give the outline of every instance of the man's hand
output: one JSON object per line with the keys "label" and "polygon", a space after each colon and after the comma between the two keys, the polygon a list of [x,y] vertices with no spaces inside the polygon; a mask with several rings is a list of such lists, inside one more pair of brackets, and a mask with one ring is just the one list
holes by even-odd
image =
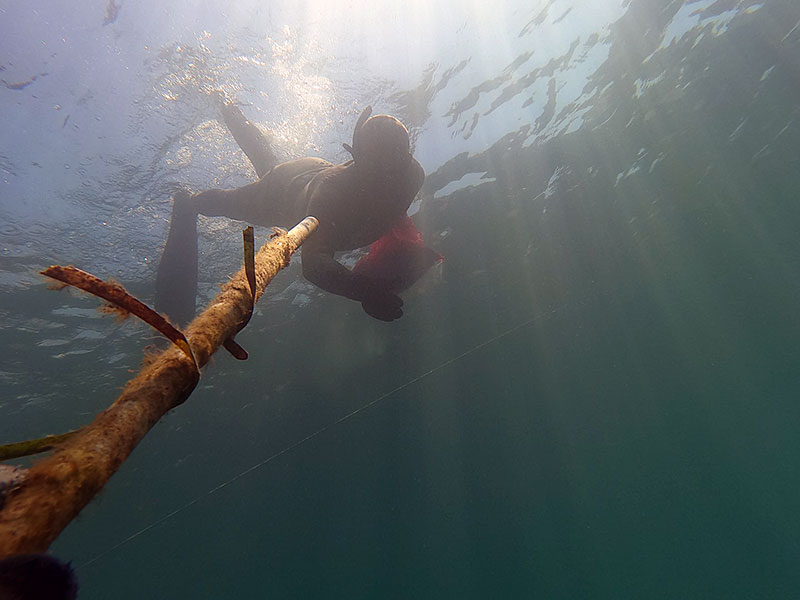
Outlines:
{"label": "man's hand", "polygon": [[374,318],[384,321],[392,321],[400,318],[403,314],[402,308],[403,304],[403,300],[398,296],[390,291],[392,289],[390,282],[374,278],[369,278],[355,273],[354,278],[361,290],[362,307],[366,313]]}
{"label": "man's hand", "polygon": [[388,291],[379,291],[381,292],[372,293],[362,301],[362,307],[367,314],[376,319],[384,321],[392,321],[400,318],[403,314],[402,308],[403,304],[403,300],[398,296]]}

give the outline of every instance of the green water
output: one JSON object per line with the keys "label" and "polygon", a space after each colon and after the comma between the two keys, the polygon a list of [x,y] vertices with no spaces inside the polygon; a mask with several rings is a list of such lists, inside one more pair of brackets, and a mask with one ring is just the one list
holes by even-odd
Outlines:
{"label": "green water", "polygon": [[[77,567],[85,598],[789,598],[800,590],[800,489],[799,408],[800,307],[800,99],[800,7],[793,1],[692,3],[710,19],[738,11],[726,27],[699,26],[661,49],[658,43],[683,2],[633,1],[607,31],[609,58],[587,78],[585,105],[535,119],[519,108],[520,120],[481,149],[430,168],[418,221],[429,243],[445,256],[443,265],[406,298],[406,316],[390,325],[367,319],[355,303],[324,296],[298,311],[276,301],[236,338],[252,355],[245,364],[217,356],[191,399],[157,425],[106,488],[52,547]],[[123,339],[123,362],[81,387],[81,355],[72,357],[55,386],[85,411],[104,404],[136,367],[141,339]],[[394,95],[397,115],[423,132],[431,85]],[[33,314],[63,305],[94,306],[85,300],[40,300],[30,289],[4,302],[4,313]],[[45,415],[12,411],[22,431],[36,419],[71,424],[87,417],[50,408]],[[549,120],[584,108],[582,125],[534,138]],[[486,173],[486,183],[433,198],[437,190],[469,173]],[[528,84],[554,77],[546,65],[499,103],[524,100]],[[9,333],[10,347],[22,353],[27,341],[22,327]],[[296,266],[276,284],[280,289],[300,274]],[[453,96],[452,105],[472,114],[465,97]],[[580,48],[562,59],[570,65]]]}

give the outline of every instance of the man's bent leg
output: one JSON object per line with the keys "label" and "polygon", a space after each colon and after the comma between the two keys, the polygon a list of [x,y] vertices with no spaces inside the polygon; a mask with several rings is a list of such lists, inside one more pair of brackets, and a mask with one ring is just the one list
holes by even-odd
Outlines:
{"label": "man's bent leg", "polygon": [[259,178],[263,176],[278,162],[266,136],[242,114],[241,110],[231,102],[227,101],[220,104],[224,122],[239,146],[247,156],[254,168]]}
{"label": "man's bent leg", "polygon": [[191,196],[186,193],[175,194],[171,222],[167,241],[158,268],[156,282],[156,308],[180,324],[186,323],[194,317],[197,282],[197,214],[212,217],[222,216],[260,226],[280,225],[293,226],[295,221],[305,216],[304,185],[317,173],[331,165],[326,161],[314,158],[305,158],[277,165],[258,181],[239,188],[228,190],[211,189]]}
{"label": "man's bent leg", "polygon": [[193,195],[183,192],[174,195],[172,214],[168,236],[157,271],[156,284],[156,309],[167,314],[177,324],[186,324],[194,317],[197,286],[198,255],[197,246],[197,214],[213,217],[221,216],[244,221],[257,225],[279,224],[278,220],[264,222],[264,217],[271,217],[264,207],[264,190],[269,186],[269,176],[261,180],[237,189],[227,190],[212,189]]}
{"label": "man's bent leg", "polygon": [[174,196],[173,209],[169,232],[165,247],[159,263],[156,279],[156,295],[155,304],[157,310],[167,314],[173,322],[182,326],[194,318],[197,287],[197,213],[191,196],[185,192],[180,192]]}

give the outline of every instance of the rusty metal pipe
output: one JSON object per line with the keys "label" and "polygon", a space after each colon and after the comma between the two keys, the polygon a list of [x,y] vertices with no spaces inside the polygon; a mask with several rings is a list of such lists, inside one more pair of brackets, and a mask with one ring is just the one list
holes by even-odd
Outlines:
{"label": "rusty metal pipe", "polygon": [[[248,320],[254,299],[243,267],[224,287],[207,308],[190,323],[185,333],[196,359],[197,368],[184,352],[173,345],[159,355],[127,384],[116,401],[73,437],[56,448],[51,455],[35,463],[20,485],[8,492],[0,514],[0,559],[23,553],[44,552],[63,530],[96,495],[155,423],[166,413],[186,400],[199,380],[199,370],[226,340],[231,339]],[[256,284],[255,301],[262,295],[267,285],[278,272],[289,264],[291,256],[316,229],[318,222],[314,217],[307,217],[291,230],[265,243],[255,257]]]}

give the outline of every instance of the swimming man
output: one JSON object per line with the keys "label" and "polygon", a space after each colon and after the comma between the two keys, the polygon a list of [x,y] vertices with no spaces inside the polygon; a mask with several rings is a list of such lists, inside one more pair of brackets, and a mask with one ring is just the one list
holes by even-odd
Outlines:
{"label": "swimming man", "polygon": [[272,152],[258,148],[261,135],[231,104],[223,108],[226,123],[256,169],[260,179],[254,183],[232,190],[211,189],[194,195],[180,194],[175,195],[168,239],[158,268],[156,284],[156,306],[177,321],[185,324],[193,317],[197,282],[197,215],[222,216],[262,226],[292,226],[309,214],[319,219],[319,228],[302,246],[302,271],[305,278],[324,290],[360,302],[365,312],[376,319],[391,321],[402,316],[402,299],[382,280],[355,273],[335,260],[334,253],[368,246],[404,222],[408,209],[424,181],[424,169],[411,155],[408,131],[397,118],[387,115],[371,115],[371,106],[363,111],[355,127],[352,146],[344,145],[353,159],[337,165],[319,158],[302,158],[274,165]]}

